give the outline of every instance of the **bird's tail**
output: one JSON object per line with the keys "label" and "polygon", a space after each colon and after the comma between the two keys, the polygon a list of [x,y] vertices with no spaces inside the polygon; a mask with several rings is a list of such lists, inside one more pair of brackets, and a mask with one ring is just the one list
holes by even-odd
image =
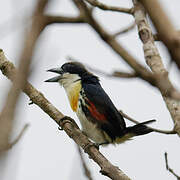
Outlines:
{"label": "bird's tail", "polygon": [[119,137],[116,138],[114,142],[115,143],[120,144],[118,143],[122,143],[128,140],[130,140],[135,136],[137,136],[147,134],[154,131],[153,130],[153,129],[150,128],[145,125],[153,122],[155,122],[155,120],[148,120],[150,121],[146,121],[142,123],[140,123],[136,125],[128,127],[126,127],[125,131],[123,136]]}
{"label": "bird's tail", "polygon": [[155,120],[148,120],[150,121],[146,121],[142,123],[136,124],[138,125],[131,126],[126,128],[126,134],[132,134],[132,136],[137,136],[147,134],[154,131],[153,130],[153,129],[150,128],[145,125],[153,122],[155,122]]}

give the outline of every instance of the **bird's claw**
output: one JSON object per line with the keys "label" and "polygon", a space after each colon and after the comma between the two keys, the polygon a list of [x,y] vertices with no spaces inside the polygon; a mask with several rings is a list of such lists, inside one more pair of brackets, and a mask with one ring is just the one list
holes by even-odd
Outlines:
{"label": "bird's claw", "polygon": [[88,149],[93,146],[94,147],[98,150],[99,150],[99,146],[98,143],[87,143],[89,144],[85,145],[84,149],[83,147],[85,153],[88,152]]}
{"label": "bird's claw", "polygon": [[94,143],[93,146],[98,150],[99,150],[100,144],[101,143]]}
{"label": "bird's claw", "polygon": [[110,143],[108,142],[104,142],[102,143],[91,143],[87,144],[84,148],[84,151],[87,152],[87,149],[91,147],[92,146],[93,146],[98,150],[100,149],[98,148],[102,145],[106,145]]}
{"label": "bird's claw", "polygon": [[30,105],[34,104],[32,100],[30,98],[28,105]]}
{"label": "bird's claw", "polygon": [[63,129],[64,128],[58,127],[58,130],[62,131]]}
{"label": "bird's claw", "polygon": [[66,123],[70,123],[73,124],[78,128],[77,124],[76,124],[72,118],[68,116],[65,116],[58,121],[58,126],[59,124],[58,130],[63,130],[63,128]]}
{"label": "bird's claw", "polygon": [[109,144],[109,142],[105,141],[107,142],[98,143],[94,143],[94,145],[99,151],[99,148],[100,146]]}

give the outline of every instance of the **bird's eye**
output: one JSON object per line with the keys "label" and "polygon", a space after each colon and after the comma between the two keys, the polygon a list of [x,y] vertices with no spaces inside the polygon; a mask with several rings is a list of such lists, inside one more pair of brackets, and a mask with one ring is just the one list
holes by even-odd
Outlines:
{"label": "bird's eye", "polygon": [[64,72],[67,72],[67,66],[64,65],[61,67]]}
{"label": "bird's eye", "polygon": [[62,68],[64,72],[71,72],[73,68],[74,67],[70,64],[65,64],[60,68]]}

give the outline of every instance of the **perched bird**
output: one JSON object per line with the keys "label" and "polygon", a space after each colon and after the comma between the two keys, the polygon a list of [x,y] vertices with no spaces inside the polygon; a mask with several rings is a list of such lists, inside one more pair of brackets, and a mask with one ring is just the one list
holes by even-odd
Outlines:
{"label": "perched bird", "polygon": [[99,145],[107,144],[112,143],[121,143],[135,136],[143,135],[149,133],[153,131],[152,129],[147,127],[145,124],[153,122],[154,120],[147,121],[127,128],[123,117],[118,111],[109,97],[103,89],[100,84],[98,77],[87,71],[83,65],[79,63],[75,62],[69,62],[64,64],[59,68],[51,69],[47,71],[53,72],[59,74],[59,75],[53,78],[47,80],[44,82],[57,82],[61,84],[64,88],[66,92],[72,109],[77,115],[81,123],[83,132],[92,140]]}

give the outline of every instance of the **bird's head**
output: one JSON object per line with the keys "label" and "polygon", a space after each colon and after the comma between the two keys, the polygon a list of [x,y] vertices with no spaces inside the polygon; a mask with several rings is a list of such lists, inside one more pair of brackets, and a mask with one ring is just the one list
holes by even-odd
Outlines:
{"label": "bird's head", "polygon": [[98,78],[86,70],[86,69],[81,63],[75,62],[69,62],[64,64],[59,68],[55,68],[47,70],[50,72],[53,72],[59,74],[59,75],[45,81],[46,82],[58,82],[65,88],[66,88],[71,85],[79,81],[82,83],[82,82],[89,83],[97,83],[99,82]]}

